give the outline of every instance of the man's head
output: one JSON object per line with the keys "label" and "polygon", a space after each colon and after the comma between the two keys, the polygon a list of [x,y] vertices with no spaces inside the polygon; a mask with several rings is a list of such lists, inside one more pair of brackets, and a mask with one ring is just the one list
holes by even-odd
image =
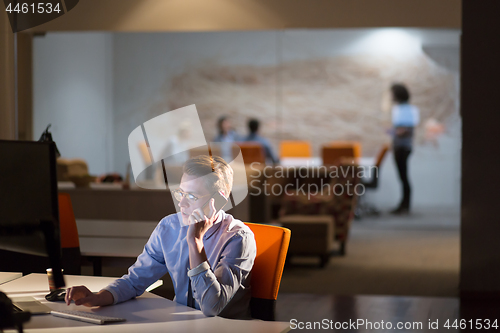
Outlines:
{"label": "man's head", "polygon": [[228,198],[232,188],[233,180],[233,171],[230,165],[225,160],[218,156],[199,155],[187,161],[184,165],[180,188],[183,194],[182,198],[178,204],[181,210],[183,222],[187,226],[189,217],[195,209],[200,208],[209,200],[214,193],[219,191],[223,193],[226,198]]}
{"label": "man's head", "polygon": [[251,134],[254,134],[258,132],[259,126],[260,124],[258,120],[256,119],[250,119],[248,122],[248,127],[250,131]]}

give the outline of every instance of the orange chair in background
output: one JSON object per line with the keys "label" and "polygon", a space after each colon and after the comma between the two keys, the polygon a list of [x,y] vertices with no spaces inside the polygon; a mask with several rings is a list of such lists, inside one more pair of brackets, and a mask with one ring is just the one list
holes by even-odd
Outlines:
{"label": "orange chair in background", "polygon": [[245,164],[251,164],[255,162],[265,164],[265,157],[262,145],[258,144],[259,143],[245,142],[238,142],[237,144],[239,147],[241,151],[243,159]]}
{"label": "orange chair in background", "polygon": [[257,253],[251,275],[251,284],[252,292],[251,307],[252,317],[258,319],[270,321],[275,320],[275,307],[282,275],[287,253],[291,235],[291,230],[284,228],[275,226],[249,223],[245,223],[252,231],[255,237],[257,249]]}
{"label": "orange chair in background", "polygon": [[361,145],[359,142],[343,141],[336,141],[325,145],[322,148],[322,153],[323,165],[335,165],[339,163],[341,159],[346,157],[355,159],[361,157]]}
{"label": "orange chair in background", "polygon": [[78,231],[69,193],[58,193],[59,211],[59,216],[60,230],[62,254],[62,264],[65,274],[77,275],[81,275],[81,256]]}
{"label": "orange chair in background", "polygon": [[310,157],[312,156],[310,143],[306,141],[282,141],[280,144],[280,157],[283,158],[295,157],[304,158]]}
{"label": "orange chair in background", "polygon": [[[383,161],[388,151],[390,146],[389,144],[384,144],[376,156],[374,165],[369,165],[365,166],[369,171],[369,179],[361,179],[362,184],[364,185],[365,189],[376,189],[378,186],[378,182],[380,173],[380,169]],[[372,205],[366,203],[365,197],[366,193],[360,197],[355,212],[355,216],[358,218],[369,215],[378,215],[380,214],[379,210]]]}

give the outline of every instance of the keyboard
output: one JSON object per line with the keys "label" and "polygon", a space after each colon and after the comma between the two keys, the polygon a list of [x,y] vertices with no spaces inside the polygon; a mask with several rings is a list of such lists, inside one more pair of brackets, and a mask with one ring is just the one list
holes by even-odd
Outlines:
{"label": "keyboard", "polygon": [[104,316],[82,311],[63,310],[61,311],[51,311],[51,314],[54,316],[86,322],[96,324],[101,324],[99,325],[110,323],[127,321],[123,318],[121,318]]}

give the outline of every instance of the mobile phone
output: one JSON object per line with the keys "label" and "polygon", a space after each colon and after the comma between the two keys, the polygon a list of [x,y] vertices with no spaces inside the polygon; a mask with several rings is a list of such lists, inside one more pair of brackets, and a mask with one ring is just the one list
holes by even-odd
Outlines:
{"label": "mobile phone", "polygon": [[228,201],[220,191],[216,191],[211,197],[204,205],[202,208],[204,215],[208,217],[210,216],[210,202],[213,197],[214,200],[214,204],[216,212],[214,213],[216,214],[226,205]]}

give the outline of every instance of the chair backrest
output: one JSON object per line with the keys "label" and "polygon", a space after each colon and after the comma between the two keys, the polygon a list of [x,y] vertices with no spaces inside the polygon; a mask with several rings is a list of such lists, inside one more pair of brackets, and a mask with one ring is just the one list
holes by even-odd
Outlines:
{"label": "chair backrest", "polygon": [[274,226],[250,223],[245,223],[252,231],[255,237],[257,248],[257,253],[252,272],[251,282],[252,292],[252,301],[251,303],[252,317],[264,320],[274,320],[275,304],[277,298],[282,275],[291,235],[290,229]]}
{"label": "chair backrest", "polygon": [[329,147],[346,148],[351,148],[353,152],[353,156],[352,157],[358,158],[362,156],[362,147],[361,143],[357,141],[352,141],[339,140],[335,141],[332,141],[324,145]]}
{"label": "chair backrest", "polygon": [[377,168],[381,168],[380,167],[384,158],[386,154],[389,149],[389,145],[387,144],[385,144],[379,152],[376,158],[375,165]]}
{"label": "chair backrest", "polygon": [[367,182],[363,182],[365,186],[365,188],[377,188],[378,186],[378,179],[380,175],[380,168],[384,158],[387,153],[389,149],[389,145],[385,144],[381,149],[377,155],[374,164],[375,168],[370,168],[371,180]]}
{"label": "chair backrest", "polygon": [[59,213],[59,217],[62,253],[62,261],[65,274],[81,274],[81,259],[80,246],[77,226],[74,214],[70,196],[68,193],[58,193]]}
{"label": "chair backrest", "polygon": [[59,211],[59,215],[61,238],[61,248],[66,248],[79,247],[79,241],[78,232],[70,197],[69,193],[58,193]]}
{"label": "chair backrest", "polygon": [[324,165],[338,165],[343,158],[357,158],[361,157],[361,145],[359,142],[343,141],[336,141],[327,144],[322,147],[322,159]]}
{"label": "chair backrest", "polygon": [[312,156],[310,143],[306,141],[282,141],[280,144],[280,158],[293,157],[310,157]]}
{"label": "chair backrest", "polygon": [[342,147],[322,146],[322,157],[323,165],[334,165],[339,164],[342,158],[350,157],[354,158],[354,152],[353,147]]}
{"label": "chair backrest", "polygon": [[254,142],[239,142],[236,144],[240,147],[243,159],[245,164],[251,164],[255,162],[261,163],[265,164],[265,156],[264,154],[262,145],[258,143]]}

